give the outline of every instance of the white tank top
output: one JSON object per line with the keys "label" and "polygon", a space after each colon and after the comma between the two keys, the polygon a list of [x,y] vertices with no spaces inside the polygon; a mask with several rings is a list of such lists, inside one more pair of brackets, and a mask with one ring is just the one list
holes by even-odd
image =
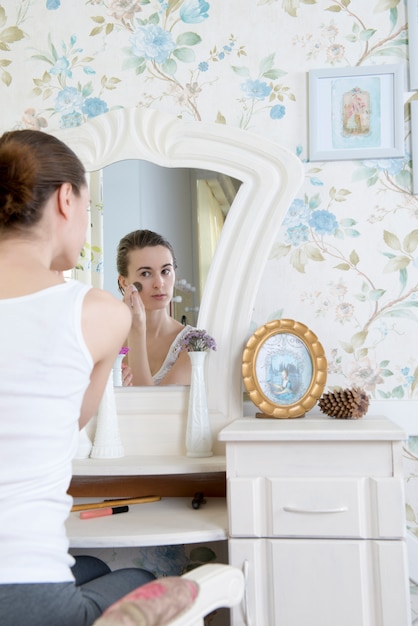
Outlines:
{"label": "white tank top", "polygon": [[71,497],[66,494],[72,475],[72,461],[77,449],[80,408],[94,363],[82,336],[81,319],[83,299],[89,287],[76,281],[70,281],[26,296],[0,300],[0,583],[43,582],[59,582],[72,580],[71,566],[74,559],[69,555],[65,525],[72,503]]}

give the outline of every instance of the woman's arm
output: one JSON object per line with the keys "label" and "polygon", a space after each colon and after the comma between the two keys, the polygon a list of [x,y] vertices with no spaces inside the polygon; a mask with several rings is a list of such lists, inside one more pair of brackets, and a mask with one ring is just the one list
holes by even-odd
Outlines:
{"label": "woman's arm", "polygon": [[82,322],[82,332],[94,363],[89,385],[84,396],[79,418],[80,428],[84,426],[96,412],[103,394],[112,367],[131,325],[131,316],[128,307],[109,293],[99,289],[91,289],[86,295],[83,305]]}

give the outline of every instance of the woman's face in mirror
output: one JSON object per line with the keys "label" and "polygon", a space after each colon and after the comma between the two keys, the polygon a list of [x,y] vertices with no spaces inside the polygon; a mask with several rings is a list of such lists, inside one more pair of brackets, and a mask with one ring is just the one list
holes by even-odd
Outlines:
{"label": "woman's face in mirror", "polygon": [[166,308],[172,300],[175,282],[175,271],[172,254],[169,249],[160,245],[131,250],[128,254],[128,275],[125,277],[120,277],[120,282],[124,288],[133,283],[140,283],[141,287],[141,298],[144,304],[146,310],[156,310]]}

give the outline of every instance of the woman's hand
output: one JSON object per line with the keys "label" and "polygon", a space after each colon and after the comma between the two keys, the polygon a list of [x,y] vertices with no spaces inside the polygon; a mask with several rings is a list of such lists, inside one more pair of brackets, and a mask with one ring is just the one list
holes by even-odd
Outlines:
{"label": "woman's hand", "polygon": [[146,315],[145,308],[138,290],[133,284],[130,284],[125,291],[124,296],[124,301],[128,306],[131,312],[132,316],[132,326],[137,327],[145,326],[146,322]]}
{"label": "woman's hand", "polygon": [[122,386],[132,386],[132,380],[133,376],[130,367],[122,362],[122,367],[121,365],[122,373]]}

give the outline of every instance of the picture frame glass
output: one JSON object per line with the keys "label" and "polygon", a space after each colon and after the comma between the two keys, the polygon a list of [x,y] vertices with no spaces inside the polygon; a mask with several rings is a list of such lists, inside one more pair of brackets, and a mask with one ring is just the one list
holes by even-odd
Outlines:
{"label": "picture frame glass", "polygon": [[261,345],[256,358],[255,369],[258,382],[261,391],[270,401],[280,405],[291,405],[303,398],[309,389],[313,373],[313,365],[309,351],[305,343],[293,333],[282,332],[272,335]]}

